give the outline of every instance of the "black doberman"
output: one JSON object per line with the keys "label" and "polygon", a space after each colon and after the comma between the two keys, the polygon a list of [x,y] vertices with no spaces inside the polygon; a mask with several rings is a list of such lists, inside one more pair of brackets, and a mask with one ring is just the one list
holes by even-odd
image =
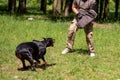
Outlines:
{"label": "black doberman", "polygon": [[44,56],[46,53],[46,48],[52,46],[53,48],[55,40],[56,39],[50,38],[44,38],[44,40],[42,41],[34,40],[31,42],[26,42],[19,44],[16,48],[15,54],[17,58],[19,58],[22,62],[24,71],[26,69],[27,69],[26,65],[25,64],[25,60],[28,60],[31,65],[31,70],[34,71],[35,71],[35,67],[34,60],[36,60],[38,64],[39,63],[40,63],[39,59],[42,59],[44,63],[45,64],[46,64],[46,60],[45,60]]}

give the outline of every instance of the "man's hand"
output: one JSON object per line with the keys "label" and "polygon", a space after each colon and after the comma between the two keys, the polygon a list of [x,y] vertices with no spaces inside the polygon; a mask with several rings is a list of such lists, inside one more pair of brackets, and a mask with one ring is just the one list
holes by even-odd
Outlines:
{"label": "man's hand", "polygon": [[84,14],[78,13],[77,16],[78,19],[81,19],[83,15]]}

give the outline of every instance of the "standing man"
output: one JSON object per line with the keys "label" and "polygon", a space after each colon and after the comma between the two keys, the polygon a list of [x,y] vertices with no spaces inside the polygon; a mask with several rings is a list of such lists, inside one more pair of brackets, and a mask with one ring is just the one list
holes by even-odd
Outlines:
{"label": "standing man", "polygon": [[88,48],[89,53],[91,57],[95,56],[94,44],[93,37],[93,25],[92,21],[97,17],[97,13],[95,12],[96,4],[96,0],[73,0],[72,9],[75,15],[76,15],[72,22],[71,23],[69,28],[68,33],[66,44],[66,48],[62,51],[62,54],[65,54],[69,52],[73,49],[74,41],[76,33],[76,32],[80,27],[80,29],[84,29],[84,31],[86,35],[86,40]]}

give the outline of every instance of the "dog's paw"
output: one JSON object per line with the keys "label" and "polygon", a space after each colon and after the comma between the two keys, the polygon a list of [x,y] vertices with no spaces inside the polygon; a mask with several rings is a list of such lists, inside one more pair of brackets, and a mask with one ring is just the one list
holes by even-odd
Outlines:
{"label": "dog's paw", "polygon": [[41,62],[34,62],[35,67],[38,67],[40,63]]}
{"label": "dog's paw", "polygon": [[22,68],[18,68],[19,71],[25,71],[29,69],[28,67],[23,68],[22,66]]}

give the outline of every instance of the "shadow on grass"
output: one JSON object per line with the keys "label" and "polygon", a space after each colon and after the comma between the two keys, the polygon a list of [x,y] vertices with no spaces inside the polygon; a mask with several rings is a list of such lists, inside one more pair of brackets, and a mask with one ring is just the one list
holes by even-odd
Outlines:
{"label": "shadow on grass", "polygon": [[83,54],[88,55],[88,50],[84,49],[80,48],[82,49],[73,49],[73,51],[71,51],[71,53],[74,52],[78,54]]}
{"label": "shadow on grass", "polygon": [[[36,68],[39,69],[37,68],[44,70],[46,70],[46,68],[56,65],[56,63],[51,63],[53,64],[45,64],[47,65],[43,64],[38,65],[34,68]],[[19,71],[27,71],[31,70],[31,68],[30,70],[31,66],[26,66],[26,69],[20,68],[16,69]]]}
{"label": "shadow on grass", "polygon": [[40,68],[44,70],[46,70],[46,68],[56,65],[56,63],[52,63],[54,64],[48,64],[44,65],[46,64],[39,65],[35,68]]}

